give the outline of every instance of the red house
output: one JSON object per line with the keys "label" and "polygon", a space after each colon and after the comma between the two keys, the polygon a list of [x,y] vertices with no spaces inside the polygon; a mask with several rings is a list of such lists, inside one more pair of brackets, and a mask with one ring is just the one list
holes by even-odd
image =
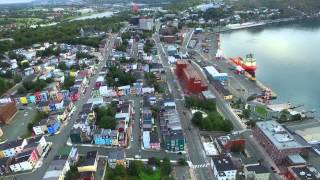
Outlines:
{"label": "red house", "polygon": [[80,91],[77,89],[72,89],[71,93],[70,94],[71,99],[72,101],[76,101],[79,100],[80,96]]}
{"label": "red house", "polygon": [[80,172],[80,174],[78,178],[76,179],[79,180],[94,180],[94,172]]}
{"label": "red house", "polygon": [[192,65],[185,61],[181,60],[178,60],[176,64],[176,74],[180,80],[181,80],[184,87],[185,89],[186,87],[187,92],[194,93],[200,93],[208,89],[208,85],[206,83],[205,84],[203,79],[192,66]]}
{"label": "red house", "polygon": [[239,137],[237,136],[232,135],[228,136],[223,136],[217,137],[214,141],[218,150],[220,153],[224,152],[228,152],[232,151],[232,150],[237,148],[244,149],[245,147],[245,139]]}

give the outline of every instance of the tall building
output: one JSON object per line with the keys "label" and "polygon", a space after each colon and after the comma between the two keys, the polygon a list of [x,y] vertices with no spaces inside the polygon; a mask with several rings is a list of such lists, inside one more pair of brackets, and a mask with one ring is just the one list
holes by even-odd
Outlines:
{"label": "tall building", "polygon": [[153,18],[143,17],[139,19],[139,28],[142,30],[146,30],[150,31],[153,30],[154,24],[154,22]]}
{"label": "tall building", "polygon": [[288,156],[293,155],[305,154],[308,152],[307,148],[311,146],[309,146],[297,141],[294,136],[278,123],[278,122],[271,120],[272,121],[267,121],[257,122],[253,134],[255,136],[256,140],[258,140],[265,150],[274,161],[277,165],[284,165]]}

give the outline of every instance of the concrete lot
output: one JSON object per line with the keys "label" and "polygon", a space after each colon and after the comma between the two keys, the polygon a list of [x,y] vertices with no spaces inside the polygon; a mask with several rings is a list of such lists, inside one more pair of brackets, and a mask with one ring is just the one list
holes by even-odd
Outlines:
{"label": "concrete lot", "polygon": [[36,113],[36,110],[27,108],[24,110],[18,110],[17,114],[15,116],[10,122],[9,124],[3,125],[1,127],[4,133],[4,138],[6,138],[9,140],[7,141],[15,140],[17,137],[22,136],[27,133],[27,127],[29,122],[31,122]]}

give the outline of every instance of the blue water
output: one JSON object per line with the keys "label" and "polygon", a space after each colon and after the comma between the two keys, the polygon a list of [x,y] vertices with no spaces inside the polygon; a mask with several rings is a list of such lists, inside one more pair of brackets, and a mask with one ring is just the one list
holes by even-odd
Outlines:
{"label": "blue water", "polygon": [[291,24],[272,25],[250,29],[244,29],[222,34],[222,47],[224,52],[227,57],[244,56],[248,53],[253,53],[257,60],[257,70],[256,75],[259,80],[274,90],[278,95],[277,102],[290,102],[296,105],[300,104],[304,104],[303,109],[310,110],[315,109],[319,115],[320,109],[320,20],[313,20],[313,21],[290,23]]}

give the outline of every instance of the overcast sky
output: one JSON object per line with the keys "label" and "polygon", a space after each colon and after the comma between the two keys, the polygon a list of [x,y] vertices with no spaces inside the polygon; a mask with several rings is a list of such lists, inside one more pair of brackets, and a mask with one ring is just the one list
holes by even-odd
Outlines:
{"label": "overcast sky", "polygon": [[33,0],[0,0],[0,4],[4,4],[19,3],[30,2]]}

